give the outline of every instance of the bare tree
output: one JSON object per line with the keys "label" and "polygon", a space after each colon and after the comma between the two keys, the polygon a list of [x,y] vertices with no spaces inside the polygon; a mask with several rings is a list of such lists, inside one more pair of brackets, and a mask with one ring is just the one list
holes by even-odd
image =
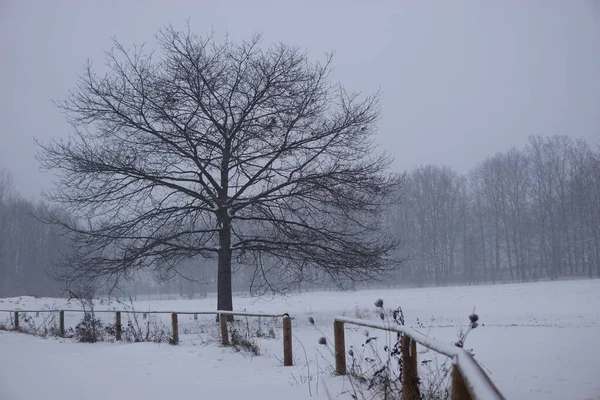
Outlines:
{"label": "bare tree", "polygon": [[527,214],[527,210],[530,200],[529,196],[530,178],[528,171],[529,167],[529,160],[526,155],[515,148],[511,149],[500,157],[502,172],[500,185],[502,186],[504,194],[503,218],[506,237],[506,250],[509,262],[509,269],[511,264],[511,248],[514,253],[514,262],[517,275],[521,281],[526,281],[526,273],[530,273],[529,255],[532,245],[527,227],[531,225],[531,221]]}
{"label": "bare tree", "polygon": [[534,136],[529,138],[526,152],[531,160],[531,170],[533,186],[532,190],[535,207],[538,211],[537,216],[540,234],[541,264],[547,266],[550,279],[556,279],[563,273],[568,262],[563,255],[569,254],[567,235],[567,182],[569,178],[569,155],[572,150],[572,140],[565,136],[555,136],[548,138],[543,138],[539,136]]}
{"label": "bare tree", "polygon": [[473,170],[471,174],[472,184],[474,195],[478,197],[478,202],[483,211],[478,216],[483,220],[479,223],[486,232],[485,236],[488,244],[486,247],[489,251],[488,258],[490,261],[490,277],[493,283],[502,276],[502,241],[504,236],[502,226],[502,212],[504,201],[504,195],[500,182],[500,178],[502,170],[501,165],[502,161],[499,154],[492,157],[488,157]]}
{"label": "bare tree", "polygon": [[58,285],[50,277],[52,270],[50,265],[60,251],[64,249],[65,242],[55,227],[41,224],[34,216],[36,207],[33,203],[19,196],[18,192],[13,187],[13,175],[6,169],[0,168],[0,297],[22,295],[51,296],[59,294]]}
{"label": "bare tree", "polygon": [[3,167],[0,167],[0,205],[5,201],[6,201],[13,190],[13,177],[9,170]]}
{"label": "bare tree", "polygon": [[8,293],[9,277],[9,269],[5,262],[7,258],[8,249],[7,248],[7,239],[9,236],[9,226],[8,222],[9,210],[8,199],[13,187],[13,181],[12,174],[6,169],[2,167],[0,170],[0,295],[4,295]]}
{"label": "bare tree", "polygon": [[391,160],[384,154],[376,154],[373,142],[379,111],[377,95],[362,98],[328,82],[331,56],[323,64],[310,62],[302,51],[281,44],[262,49],[259,36],[239,45],[227,41],[219,45],[214,39],[168,28],[159,32],[157,50],[145,51],[143,46],[127,50],[117,42],[107,56],[108,74],[97,76],[90,63],[81,75],[78,86],[60,105],[73,127],[73,134],[66,140],[56,139],[41,145],[39,159],[44,167],[58,171],[59,186],[46,194],[48,199],[63,204],[77,222],[73,223],[46,212],[45,219],[74,231],[76,251],[63,261],[70,269],[67,279],[102,277],[118,280],[140,269],[174,269],[184,259],[199,256],[218,258],[218,309],[232,310],[232,260],[254,265],[257,277],[271,277],[266,268],[293,279],[302,279],[308,266],[318,267],[338,282],[374,278],[396,266],[388,255],[398,244],[380,232],[381,214],[400,180],[386,173]]}
{"label": "bare tree", "polygon": [[433,282],[437,285],[450,283],[456,278],[457,266],[455,254],[464,221],[463,212],[466,208],[465,188],[466,180],[447,167],[429,165],[416,168],[408,175],[404,187],[404,201],[393,209],[392,222],[397,225],[396,232],[402,239],[403,245],[401,255],[409,259],[405,264],[405,271],[418,284]]}

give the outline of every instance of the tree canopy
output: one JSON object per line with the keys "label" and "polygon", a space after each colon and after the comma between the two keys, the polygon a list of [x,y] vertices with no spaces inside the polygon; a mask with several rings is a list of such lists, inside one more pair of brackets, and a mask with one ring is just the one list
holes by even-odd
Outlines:
{"label": "tree canopy", "polygon": [[107,74],[98,75],[90,62],[81,74],[76,88],[59,104],[74,130],[67,139],[56,138],[40,146],[39,159],[44,167],[56,171],[59,181],[57,187],[46,194],[48,200],[60,203],[68,212],[69,220],[46,211],[45,220],[61,225],[73,233],[75,250],[62,260],[68,281],[103,278],[119,280],[140,269],[174,270],[184,259],[200,256],[218,259],[218,309],[232,310],[231,287],[232,262],[255,266],[254,282],[275,290],[272,279],[297,281],[311,277],[303,271],[315,267],[341,283],[375,278],[398,266],[390,255],[399,243],[381,230],[382,217],[403,179],[387,172],[391,159],[373,144],[380,112],[377,95],[361,96],[330,82],[331,56],[313,64],[302,50],[282,44],[263,47],[260,37],[238,44],[167,27],[157,34],[157,48],[148,52],[143,45],[127,49],[116,41],[106,57]]}

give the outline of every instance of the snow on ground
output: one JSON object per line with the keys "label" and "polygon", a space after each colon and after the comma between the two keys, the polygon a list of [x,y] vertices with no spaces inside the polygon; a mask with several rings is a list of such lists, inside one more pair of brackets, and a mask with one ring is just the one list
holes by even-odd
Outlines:
{"label": "snow on ground", "polygon": [[[343,392],[339,398],[350,398],[345,378],[330,376],[327,364],[333,360],[327,349],[317,343],[321,333],[308,323],[308,316],[314,317],[317,327],[331,340],[333,335],[332,322],[335,314],[355,318],[376,319],[378,314],[373,304],[377,298],[382,298],[387,308],[402,306],[409,326],[447,343],[455,342],[460,326],[465,327],[473,307],[479,315],[481,326],[469,334],[465,347],[474,349],[476,358],[508,399],[600,399],[600,349],[597,344],[600,333],[600,280],[581,280],[487,286],[377,290],[354,292],[314,292],[273,299],[238,297],[234,300],[234,309],[270,313],[289,312],[294,318],[294,367],[283,367],[280,322],[261,321],[261,329],[274,328],[276,339],[260,339],[261,356],[255,357],[218,347],[215,331],[197,329],[211,322],[201,318],[197,321],[190,315],[180,316],[181,345],[176,347],[165,344],[143,343],[134,344],[102,343],[90,345],[55,339],[42,339],[15,333],[0,333],[0,398],[8,400],[73,397],[112,399],[131,398],[162,399],[166,396],[182,399],[215,394],[225,399],[243,396],[248,399],[305,398],[326,398],[325,385],[334,397]],[[198,311],[214,309],[215,298],[193,300],[134,301],[135,310]],[[0,309],[78,308],[77,303],[59,299],[22,298],[0,299]],[[348,328],[347,345],[361,346],[362,330]],[[81,314],[66,313],[67,325],[75,325]],[[123,308],[119,304],[103,302],[97,309]],[[9,315],[0,312],[0,322],[7,322]],[[169,327],[169,314],[163,314],[165,326]],[[107,318],[115,318],[110,314],[102,314]],[[312,379],[308,384],[309,368]]]}
{"label": "snow on ground", "polygon": [[78,398],[90,400],[125,399],[175,399],[179,400],[204,398],[237,399],[305,399],[306,395],[305,389],[290,385],[289,373],[274,359],[267,357],[244,358],[228,349],[211,346],[173,346],[166,344],[144,343],[128,344],[104,343],[88,344],[45,340],[22,334],[2,332],[0,336],[0,360],[2,372],[0,376],[0,398],[8,400],[59,399],[73,399]]}

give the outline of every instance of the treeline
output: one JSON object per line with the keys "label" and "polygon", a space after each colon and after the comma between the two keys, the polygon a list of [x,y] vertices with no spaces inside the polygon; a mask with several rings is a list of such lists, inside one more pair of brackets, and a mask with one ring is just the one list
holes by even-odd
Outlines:
{"label": "treeline", "polygon": [[66,241],[59,233],[57,227],[44,224],[35,218],[36,205],[18,195],[13,188],[13,178],[8,170],[0,168],[0,297],[7,297],[23,295],[46,296],[54,296],[60,294],[61,285],[53,279],[52,262],[59,256],[61,251],[65,249]]}
{"label": "treeline", "polygon": [[[55,261],[70,251],[71,242],[58,226],[43,223],[36,216],[41,203],[36,203],[22,198],[14,188],[14,177],[8,169],[0,167],[0,297],[31,296],[66,296],[67,292],[64,283],[56,279],[60,272],[55,266]],[[144,298],[167,298],[174,295],[191,298],[204,297],[214,284],[213,268],[214,260],[190,260],[169,275],[155,275],[152,271],[140,272],[131,281],[123,282],[113,291],[112,296],[123,300],[140,296]],[[102,295],[107,288],[99,287],[94,290],[96,295]]]}
{"label": "treeline", "polygon": [[[459,174],[447,167],[430,165],[417,168],[407,174],[402,190],[401,199],[387,213],[386,228],[391,234],[400,238],[403,245],[396,255],[404,260],[395,276],[385,282],[405,286],[513,282],[572,277],[600,277],[600,148],[592,148],[588,143],[563,136],[546,137],[531,137],[523,149],[514,148],[487,158],[466,175]],[[11,175],[6,169],[0,169],[0,297],[25,295],[52,296],[63,294],[64,285],[53,279],[53,263],[62,252],[69,250],[69,243],[56,226],[44,224],[35,218],[37,205],[19,196],[13,188]],[[140,296],[162,298],[172,295],[187,297],[202,297],[216,289],[216,259],[193,259],[171,271],[169,276],[157,276],[151,271],[141,272],[130,282],[122,282],[115,295],[123,298]],[[257,271],[254,266],[239,264],[234,274],[234,291],[258,293],[276,288],[284,292],[317,288],[336,288],[331,278],[308,267],[299,275],[287,277],[274,266],[268,270]],[[268,285],[261,281],[261,276],[273,276]],[[359,288],[369,286],[364,284],[354,286],[349,282],[346,286]]]}
{"label": "treeline", "polygon": [[503,282],[517,282],[568,277],[600,277],[600,152],[584,141],[575,141],[566,136],[542,137],[530,137],[523,150],[514,148],[487,158],[466,175],[458,174],[449,168],[430,165],[417,168],[407,174],[403,192],[404,200],[390,211],[389,229],[402,238],[404,245],[398,255],[407,258],[396,278],[399,283],[444,285],[456,283]]}

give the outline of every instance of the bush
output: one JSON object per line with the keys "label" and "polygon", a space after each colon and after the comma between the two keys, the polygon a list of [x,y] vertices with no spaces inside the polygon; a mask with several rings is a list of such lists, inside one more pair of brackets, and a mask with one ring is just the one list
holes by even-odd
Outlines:
{"label": "bush", "polygon": [[149,315],[145,323],[140,324],[137,313],[133,312],[130,316],[128,312],[128,322],[123,328],[122,337],[123,341],[136,343],[143,342],[166,343],[171,341],[171,334],[167,326],[158,319],[156,315]]}
{"label": "bush", "polygon": [[261,355],[260,354],[260,349],[258,345],[255,341],[250,339],[248,336],[244,336],[236,329],[231,330],[231,340],[230,342],[232,346],[235,349],[239,351],[240,348],[249,352],[257,356]]}
{"label": "bush", "polygon": [[103,340],[103,325],[102,321],[95,317],[93,313],[86,312],[82,320],[78,324],[75,329],[75,337],[79,342],[90,343],[94,343]]}
{"label": "bush", "polygon": [[59,327],[56,323],[53,323],[52,325],[44,327],[43,337],[51,336],[60,337],[61,333]]}
{"label": "bush", "polygon": [[[386,344],[381,348],[378,344],[379,340],[377,336],[371,335],[368,330],[364,330],[365,340],[359,349],[352,346],[348,352],[350,359],[350,367],[348,372],[353,392],[353,398],[378,398],[389,399],[402,398],[402,358],[401,335],[390,332],[384,332]],[[400,306],[390,314],[383,307],[383,301],[380,299],[375,302],[375,306],[380,310],[379,317],[390,325],[392,320],[396,325],[404,325],[404,315]]]}
{"label": "bush", "polygon": [[[151,314],[143,313],[143,318],[145,321],[139,319],[139,312],[136,311],[132,298],[129,298],[129,304],[119,301],[117,302],[125,309],[125,313],[127,317],[127,323],[122,328],[122,341],[130,343],[148,342],[161,343],[169,343],[172,341],[170,328],[165,325],[155,314]],[[117,328],[113,326],[111,335],[115,335]]]}

